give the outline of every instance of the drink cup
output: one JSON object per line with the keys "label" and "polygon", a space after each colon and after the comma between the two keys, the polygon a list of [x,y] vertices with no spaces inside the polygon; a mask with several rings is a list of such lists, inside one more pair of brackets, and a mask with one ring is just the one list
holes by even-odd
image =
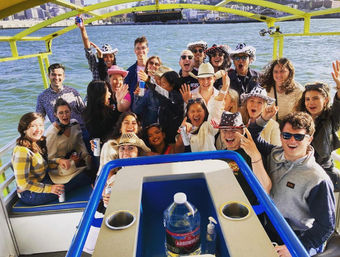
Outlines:
{"label": "drink cup", "polygon": [[95,138],[94,140],[93,138],[94,148],[93,152],[94,156],[100,156],[100,138]]}
{"label": "drink cup", "polygon": [[180,128],[180,132],[184,146],[186,146],[190,145],[190,139],[188,133],[186,132],[186,128],[185,126],[181,126]]}
{"label": "drink cup", "polygon": [[65,202],[66,197],[65,196],[65,190],[63,193],[58,196],[59,203],[60,202]]}
{"label": "drink cup", "polygon": [[139,84],[140,92],[139,90],[139,95],[140,97],[144,96],[145,90],[145,82],[144,81],[140,81]]}

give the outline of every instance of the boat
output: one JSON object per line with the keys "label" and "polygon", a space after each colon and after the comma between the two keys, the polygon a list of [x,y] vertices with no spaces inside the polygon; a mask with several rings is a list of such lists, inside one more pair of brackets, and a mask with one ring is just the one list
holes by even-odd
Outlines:
{"label": "boat", "polygon": [[[14,140],[0,149],[0,156],[4,160],[0,169],[0,204],[0,226],[3,239],[0,243],[0,250],[1,256],[18,256],[22,254],[47,253],[49,252],[68,251],[67,256],[80,256],[84,241],[108,172],[110,168],[121,166],[135,166],[144,167],[148,165],[169,169],[169,163],[177,163],[181,166],[186,167],[187,171],[183,172],[168,170],[171,174],[170,180],[194,179],[203,179],[209,181],[213,173],[228,168],[212,160],[227,156],[235,159],[247,176],[248,183],[254,184],[253,190],[261,201],[262,206],[277,224],[283,230],[282,234],[294,256],[307,256],[304,250],[294,236],[268,198],[256,183],[248,168],[243,165],[238,155],[231,153],[210,152],[206,153],[180,154],[175,156],[147,157],[128,161],[122,160],[109,163],[103,170],[94,190],[86,190],[74,196],[75,204],[62,209],[58,203],[59,209],[50,206],[50,209],[26,210],[15,204],[17,197],[14,183],[15,181],[8,156],[11,152],[15,144]],[[158,0],[154,4],[127,8],[98,15],[95,10],[102,9],[121,4],[135,2],[127,0],[111,0],[83,7],[62,0],[50,1],[60,6],[67,7],[70,11],[37,24],[14,35],[0,36],[0,41],[9,43],[11,55],[0,58],[0,62],[13,61],[37,57],[44,87],[48,88],[47,68],[49,64],[49,57],[52,53],[52,41],[76,28],[74,24],[60,28],[55,32],[41,36],[30,35],[47,26],[53,25],[81,14],[89,15],[91,17],[83,21],[87,24],[121,14],[176,9],[192,9],[214,11],[237,15],[264,23],[266,27],[260,34],[272,38],[272,59],[283,56],[285,38],[290,37],[321,36],[340,35],[340,31],[326,32],[310,32],[311,18],[331,14],[340,13],[340,8],[334,8],[307,12],[269,1],[257,0],[236,0],[232,2],[259,6],[286,13],[286,16],[276,17],[225,7],[229,1],[222,1],[215,5],[174,3],[161,4]],[[28,0],[4,1],[0,6],[0,20],[21,11],[49,2],[45,0],[32,1]],[[24,55],[19,53],[17,43],[22,41],[41,42],[45,43],[45,51]],[[302,19],[304,25],[300,33],[282,33],[277,23],[296,19]],[[133,246],[132,255],[143,256],[143,247],[138,245],[138,239]],[[148,180],[148,175],[144,179],[148,182],[168,181],[161,178],[159,174],[155,173],[152,180]],[[136,208],[134,213],[139,220],[135,224],[135,228],[141,221],[140,209]],[[211,170],[206,167],[213,162],[217,170]],[[46,230],[53,231],[48,237],[41,232]],[[113,206],[109,208],[108,214],[116,208],[123,208],[119,206]],[[216,205],[214,215],[222,215]],[[334,159],[340,161],[339,155],[334,152]],[[215,203],[215,194],[211,193],[212,202]],[[198,170],[199,165],[209,170]],[[250,213],[254,214],[257,210],[251,208]],[[218,219],[223,222],[228,221],[222,217]],[[13,204],[16,208],[17,213],[13,213]],[[339,206],[337,226],[339,227]],[[267,246],[270,252],[270,246],[267,241]],[[79,200],[79,195],[84,198]]]}

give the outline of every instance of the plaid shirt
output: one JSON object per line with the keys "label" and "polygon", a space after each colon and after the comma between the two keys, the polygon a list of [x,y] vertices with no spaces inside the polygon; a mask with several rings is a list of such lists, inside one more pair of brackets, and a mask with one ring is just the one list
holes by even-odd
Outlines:
{"label": "plaid shirt", "polygon": [[40,112],[43,116],[47,115],[52,124],[56,119],[54,112],[54,106],[58,98],[63,98],[70,105],[71,109],[71,118],[76,119],[79,123],[81,127],[84,127],[84,123],[82,119],[82,113],[85,108],[85,104],[84,104],[83,100],[77,90],[67,86],[63,86],[63,88],[57,93],[50,87],[46,89],[38,96],[37,101],[36,112]]}
{"label": "plaid shirt", "polygon": [[85,55],[88,61],[89,67],[92,73],[93,80],[100,80],[99,72],[98,69],[98,65],[97,61],[96,56],[92,51],[91,48],[86,49],[85,47]]}
{"label": "plaid shirt", "polygon": [[53,185],[45,184],[41,183],[46,174],[47,169],[48,165],[45,159],[38,153],[34,153],[26,147],[20,146],[16,146],[13,151],[12,160],[12,164],[16,180],[17,186],[20,190],[27,190],[38,193],[50,193]]}

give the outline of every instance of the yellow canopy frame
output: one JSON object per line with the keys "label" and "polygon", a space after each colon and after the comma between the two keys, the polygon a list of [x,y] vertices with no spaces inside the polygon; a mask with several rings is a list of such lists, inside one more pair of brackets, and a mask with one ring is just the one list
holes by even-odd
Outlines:
{"label": "yellow canopy frame", "polygon": [[[303,19],[304,23],[303,31],[299,33],[284,34],[277,30],[270,35],[273,39],[273,49],[272,58],[275,59],[283,56],[284,38],[295,36],[319,36],[340,35],[340,32],[326,32],[310,33],[310,18],[327,14],[340,13],[340,8],[334,8],[311,12],[306,12],[283,5],[263,0],[224,0],[216,5],[186,4],[160,4],[158,0],[152,5],[140,6],[132,8],[128,8],[99,15],[94,12],[96,10],[118,5],[123,4],[142,1],[120,0],[110,0],[84,7],[75,5],[65,1],[61,0],[48,1],[44,0],[14,0],[10,3],[0,3],[0,19],[29,8],[48,2],[50,2],[70,9],[70,11],[37,24],[20,32],[13,36],[0,36],[0,41],[5,41],[9,43],[11,50],[12,56],[0,58],[0,62],[36,57],[38,58],[40,69],[42,76],[44,87],[48,88],[48,81],[46,71],[49,64],[48,55],[52,54],[51,46],[53,39],[76,28],[76,25],[69,26],[47,35],[39,37],[33,37],[29,35],[43,28],[69,18],[85,13],[92,17],[83,21],[85,24],[123,14],[134,12],[175,9],[194,9],[221,12],[237,15],[252,19],[266,23],[268,28],[274,27],[276,22],[298,19]],[[289,14],[279,18],[262,15],[240,10],[223,7],[230,2],[248,4],[268,8]],[[20,55],[17,46],[17,41],[45,41],[46,51],[28,55]]]}

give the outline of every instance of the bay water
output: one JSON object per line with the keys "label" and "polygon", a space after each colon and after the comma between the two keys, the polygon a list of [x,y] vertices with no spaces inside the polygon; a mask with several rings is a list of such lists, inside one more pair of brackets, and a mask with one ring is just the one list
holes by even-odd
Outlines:
{"label": "bay water", "polygon": [[[256,48],[256,60],[251,67],[260,71],[272,59],[272,40],[269,36],[261,37],[258,32],[267,26],[263,23],[240,23],[238,24],[199,24],[177,25],[133,25],[99,26],[88,26],[87,29],[90,40],[99,46],[106,42],[119,49],[117,56],[117,64],[126,69],[135,62],[133,47],[135,38],[145,35],[149,41],[150,55],[159,55],[164,65],[171,67],[175,70],[179,70],[178,64],[180,53],[189,42],[203,40],[207,42],[209,47],[213,44],[228,44],[233,50],[238,43],[244,42]],[[0,62],[0,148],[8,142],[18,136],[17,125],[20,118],[26,112],[35,111],[37,97],[43,90],[43,85],[37,57],[18,61]],[[284,40],[284,56],[289,58],[294,64],[296,71],[296,81],[302,84],[315,81],[323,81],[330,84],[332,88],[332,96],[335,92],[331,74],[332,68],[331,63],[337,59],[340,60],[340,36],[327,36],[325,37],[289,37]],[[66,72],[65,85],[73,87],[84,97],[86,93],[86,89],[91,77],[84,51],[79,29],[76,29],[54,39],[52,45],[53,54],[49,58],[50,64],[58,62],[66,65]],[[326,32],[340,30],[340,19],[319,19],[311,21],[311,32]],[[44,42],[39,43],[30,42],[18,42],[19,55],[36,53],[44,50]],[[303,31],[303,21],[298,21],[277,23],[283,33],[297,33]],[[10,48],[8,43],[0,41],[0,58],[10,56]],[[32,36],[48,35],[55,32],[58,28],[45,28],[33,34]],[[0,36],[13,35],[18,33],[23,29],[1,29]]]}

